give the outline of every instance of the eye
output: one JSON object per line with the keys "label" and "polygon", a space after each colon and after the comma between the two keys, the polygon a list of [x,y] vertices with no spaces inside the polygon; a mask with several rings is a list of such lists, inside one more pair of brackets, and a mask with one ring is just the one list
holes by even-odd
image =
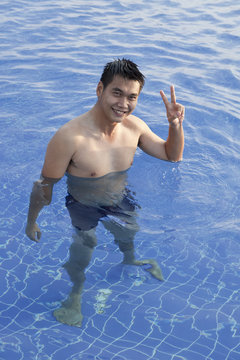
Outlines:
{"label": "eye", "polygon": [[113,94],[116,96],[120,96],[122,94],[118,91],[113,91]]}
{"label": "eye", "polygon": [[137,96],[133,95],[132,94],[129,98],[130,101],[135,101],[137,98]]}

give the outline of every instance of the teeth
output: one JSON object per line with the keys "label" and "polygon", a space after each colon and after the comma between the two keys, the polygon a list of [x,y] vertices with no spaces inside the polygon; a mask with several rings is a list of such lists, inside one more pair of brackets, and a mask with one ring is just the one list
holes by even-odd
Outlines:
{"label": "teeth", "polygon": [[119,114],[123,114],[125,112],[123,111],[122,111],[114,109],[115,112]]}

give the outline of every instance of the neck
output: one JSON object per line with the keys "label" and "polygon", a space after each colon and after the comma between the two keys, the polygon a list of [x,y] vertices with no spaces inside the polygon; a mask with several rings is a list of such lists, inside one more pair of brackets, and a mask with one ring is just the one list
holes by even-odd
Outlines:
{"label": "neck", "polygon": [[96,103],[92,109],[90,111],[92,120],[94,125],[102,134],[106,136],[111,137],[114,135],[116,128],[119,124],[116,122],[112,123],[111,124],[103,113],[101,109],[98,105],[98,103]]}

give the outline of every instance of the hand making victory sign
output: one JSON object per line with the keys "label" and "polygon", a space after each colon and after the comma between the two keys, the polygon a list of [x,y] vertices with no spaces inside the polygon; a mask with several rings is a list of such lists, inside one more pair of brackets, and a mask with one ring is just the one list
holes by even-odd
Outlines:
{"label": "hand making victory sign", "polygon": [[167,116],[168,120],[170,125],[174,127],[175,126],[178,124],[182,125],[182,124],[184,117],[184,106],[178,103],[176,103],[176,99],[175,92],[173,84],[170,88],[171,94],[171,102],[169,102],[164,92],[161,89],[160,94],[161,96],[166,108]]}

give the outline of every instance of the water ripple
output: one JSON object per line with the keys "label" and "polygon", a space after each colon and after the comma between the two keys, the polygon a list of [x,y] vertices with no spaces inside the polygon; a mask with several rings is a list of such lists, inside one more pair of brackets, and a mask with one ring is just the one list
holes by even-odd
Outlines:
{"label": "water ripple", "polygon": [[[238,3],[233,1],[189,0],[131,0],[107,1],[61,0],[45,1],[15,0],[11,1],[1,0],[0,32],[1,112],[2,121],[0,147],[2,164],[0,173],[2,186],[1,193],[1,292],[0,301],[1,339],[0,358],[17,360],[22,358],[38,360],[79,359],[199,359],[237,360],[239,356],[239,228],[240,210],[239,201],[240,121],[239,22],[240,8]],[[144,119],[156,133],[166,139],[168,127],[159,90],[163,89],[169,96],[169,84],[175,83],[177,100],[186,106],[185,133],[186,142],[183,162],[178,164],[158,162],[138,150],[133,168],[129,171],[129,180],[142,207],[139,217],[141,229],[136,239],[136,252],[138,257],[154,257],[160,262],[166,281],[158,283],[144,270],[120,265],[121,257],[110,237],[100,227],[98,248],[88,269],[83,302],[85,317],[83,328],[78,329],[57,324],[51,313],[70,292],[70,282],[60,266],[66,261],[70,244],[71,225],[64,206],[65,182],[60,182],[56,188],[53,204],[40,215],[39,221],[45,232],[44,239],[40,245],[30,244],[24,235],[24,229],[31,184],[39,175],[47,142],[57,128],[68,120],[91,107],[96,100],[95,88],[104,64],[114,58],[124,56],[131,58],[138,63],[146,78],[146,84],[140,97],[136,114]],[[109,296],[99,303],[99,295],[103,292]]]}

